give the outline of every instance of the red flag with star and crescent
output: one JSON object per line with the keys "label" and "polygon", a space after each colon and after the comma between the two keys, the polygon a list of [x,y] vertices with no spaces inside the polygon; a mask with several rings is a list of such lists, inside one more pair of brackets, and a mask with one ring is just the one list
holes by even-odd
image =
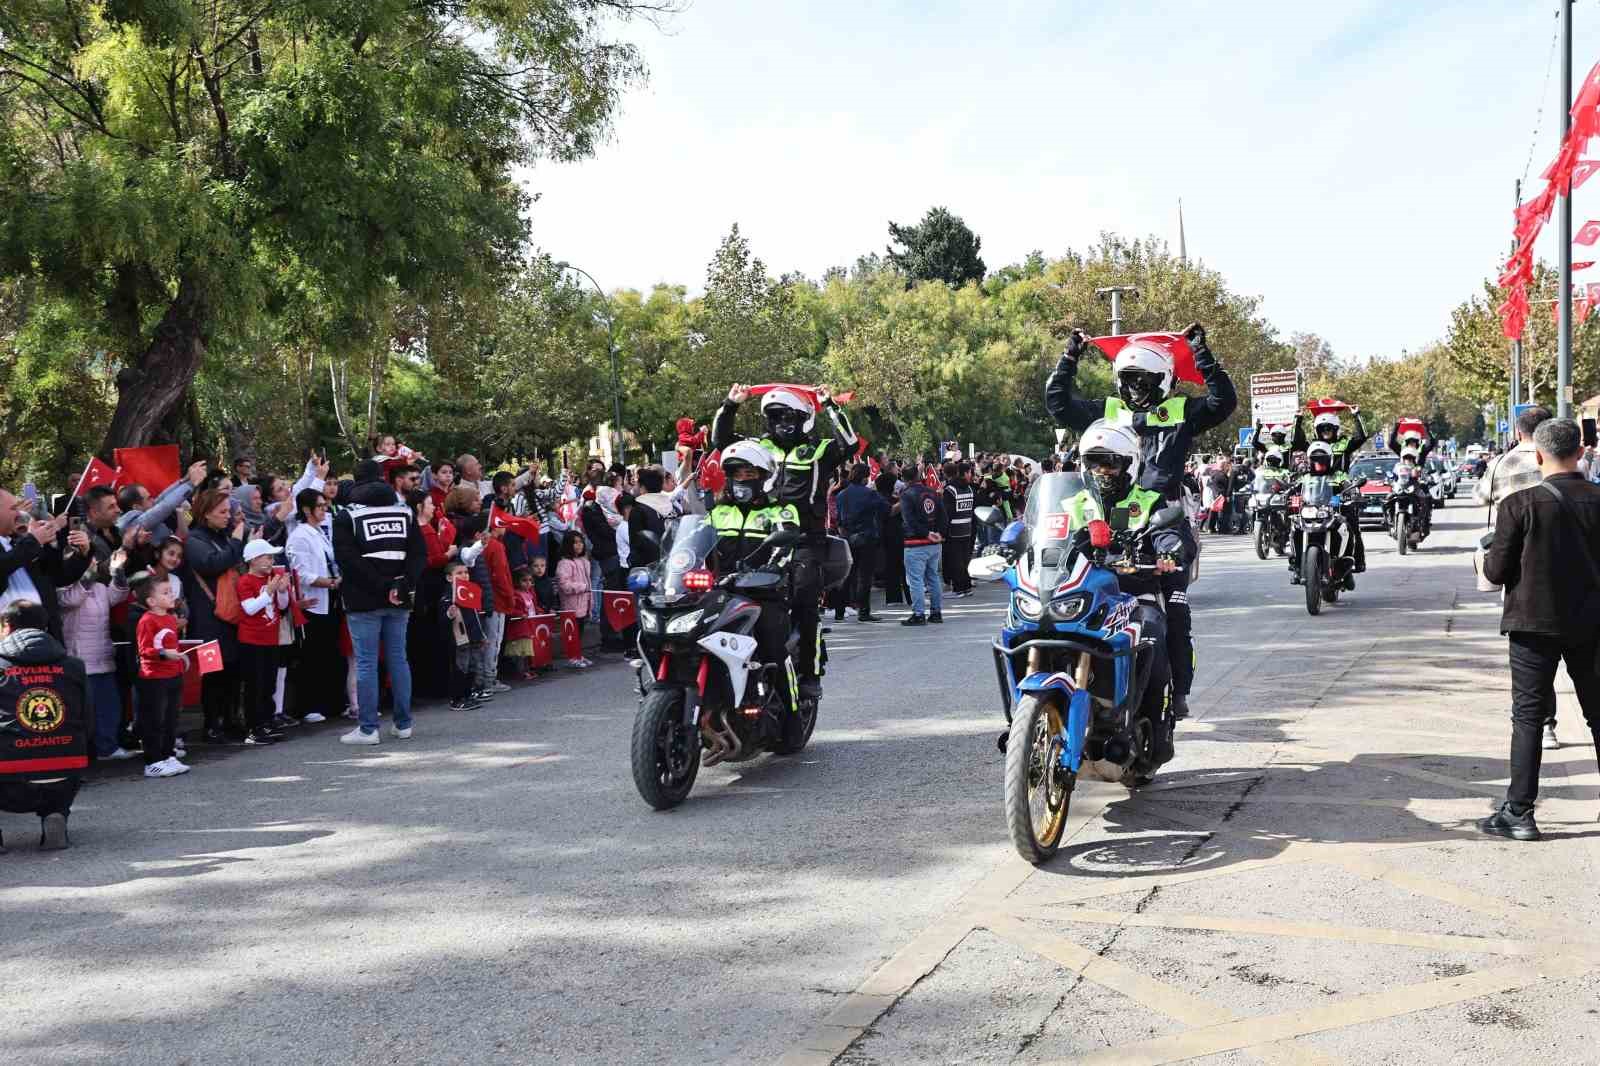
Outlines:
{"label": "red flag with star and crescent", "polygon": [[569,660],[582,659],[582,647],[581,636],[575,614],[569,611],[559,611],[558,615],[563,657]]}

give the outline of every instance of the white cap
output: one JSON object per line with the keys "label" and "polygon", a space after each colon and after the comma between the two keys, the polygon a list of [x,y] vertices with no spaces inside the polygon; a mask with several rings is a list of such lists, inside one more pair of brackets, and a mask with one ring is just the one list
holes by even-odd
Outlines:
{"label": "white cap", "polygon": [[243,551],[243,560],[247,563],[261,556],[268,556],[276,554],[277,550],[274,546],[264,539],[257,538],[249,541]]}

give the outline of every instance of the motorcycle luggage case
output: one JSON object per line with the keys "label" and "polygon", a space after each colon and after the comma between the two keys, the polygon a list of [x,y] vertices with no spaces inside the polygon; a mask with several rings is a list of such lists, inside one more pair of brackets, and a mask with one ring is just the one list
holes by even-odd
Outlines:
{"label": "motorcycle luggage case", "polygon": [[832,590],[842,586],[848,577],[852,564],[852,554],[848,541],[840,537],[830,535],[826,537],[825,545],[817,549],[817,556],[824,590]]}

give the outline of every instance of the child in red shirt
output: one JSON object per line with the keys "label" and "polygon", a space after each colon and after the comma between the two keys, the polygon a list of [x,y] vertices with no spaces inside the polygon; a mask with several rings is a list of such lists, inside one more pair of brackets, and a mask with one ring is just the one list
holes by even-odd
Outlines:
{"label": "child in red shirt", "polygon": [[179,621],[172,613],[175,596],[168,582],[147,577],[134,587],[134,596],[145,612],[137,624],[136,641],[139,664],[138,692],[139,722],[145,762],[145,776],[149,778],[170,777],[189,772],[190,767],[176,758],[176,731],[185,665],[184,656],[178,648]]}
{"label": "child in red shirt", "polygon": [[266,745],[284,738],[285,734],[271,727],[275,707],[274,700],[279,659],[279,620],[289,605],[287,573],[273,573],[276,549],[265,540],[255,539],[246,544],[243,555],[248,571],[237,581],[237,592],[243,616],[238,628],[240,670],[243,682],[245,719],[249,730],[245,740],[246,745]]}

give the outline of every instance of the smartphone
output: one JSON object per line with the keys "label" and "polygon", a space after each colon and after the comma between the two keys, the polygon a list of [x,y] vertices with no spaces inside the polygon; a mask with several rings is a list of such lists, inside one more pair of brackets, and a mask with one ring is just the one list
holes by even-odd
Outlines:
{"label": "smartphone", "polygon": [[85,518],[74,516],[69,519],[69,530],[72,532],[82,531],[87,529],[87,523]]}
{"label": "smartphone", "polygon": [[50,499],[50,516],[59,517],[67,513],[74,499],[69,493],[53,493]]}
{"label": "smartphone", "polygon": [[1591,448],[1600,447],[1600,430],[1597,430],[1597,420],[1593,418],[1582,418],[1582,437],[1584,445]]}

